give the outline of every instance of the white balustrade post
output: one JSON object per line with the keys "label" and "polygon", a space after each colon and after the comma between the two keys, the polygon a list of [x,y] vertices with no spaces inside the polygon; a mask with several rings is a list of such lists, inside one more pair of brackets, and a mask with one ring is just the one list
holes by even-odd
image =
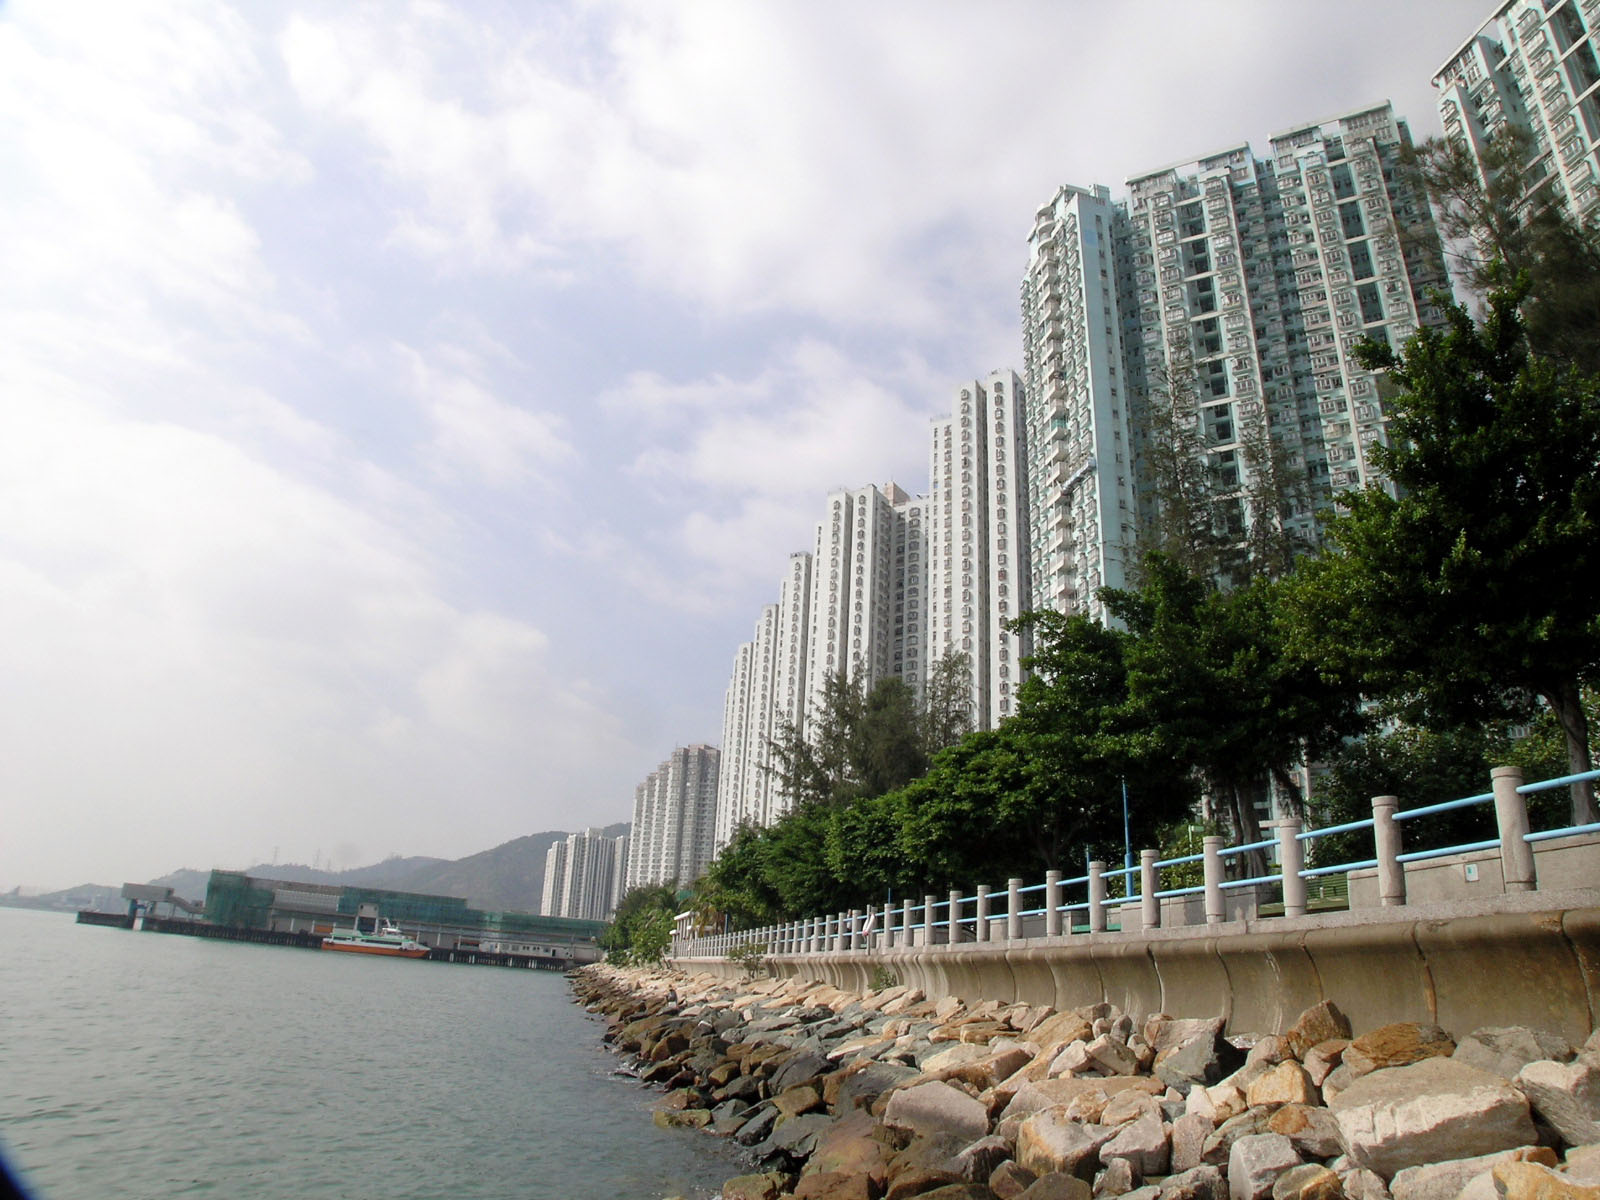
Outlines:
{"label": "white balustrade post", "polygon": [[989,889],[987,885],[978,885],[976,892],[976,910],[975,937],[978,942],[983,943],[990,941],[990,912]]}
{"label": "white balustrade post", "polygon": [[1007,888],[1008,894],[1006,928],[1007,939],[1012,941],[1020,939],[1022,934],[1021,900],[1020,891],[1024,882],[1019,878],[1009,878]]}
{"label": "white balustrade post", "polygon": [[895,948],[895,931],[894,926],[897,909],[892,903],[887,901],[882,911],[883,927],[883,934],[882,945],[885,950],[889,950]]}
{"label": "white balustrade post", "polygon": [[953,944],[961,941],[963,937],[960,924],[961,896],[959,890],[953,889],[948,892],[948,916],[949,920],[947,942]]}
{"label": "white balustrade post", "polygon": [[912,899],[908,895],[902,903],[903,921],[902,927],[903,931],[902,945],[908,948],[914,948],[917,944],[916,938],[915,919],[916,908]]}
{"label": "white balustrade post", "polygon": [[862,931],[861,910],[851,909],[849,915],[849,920],[847,940],[845,948],[854,951],[862,949]]}
{"label": "white balustrade post", "polygon": [[1208,924],[1222,923],[1225,917],[1225,908],[1222,884],[1224,873],[1221,851],[1226,842],[1223,836],[1210,835],[1203,837],[1203,868],[1205,919]]}
{"label": "white balustrade post", "polygon": [[1307,910],[1307,880],[1300,874],[1304,868],[1304,842],[1300,840],[1301,823],[1298,819],[1287,818],[1277,821],[1277,836],[1285,917],[1303,917]]}
{"label": "white balustrade post", "polygon": [[1160,901],[1156,894],[1159,889],[1155,864],[1159,858],[1159,851],[1154,849],[1143,849],[1140,853],[1140,906],[1141,924],[1144,929],[1154,929],[1160,927]]}
{"label": "white balustrade post", "polygon": [[1105,902],[1106,896],[1106,886],[1104,875],[1106,863],[1102,861],[1091,861],[1089,865],[1088,895],[1089,909],[1089,932],[1105,932],[1107,925],[1107,919]]}
{"label": "white balustrade post", "polygon": [[1525,840],[1530,828],[1525,798],[1516,790],[1524,782],[1521,768],[1510,766],[1492,768],[1491,775],[1496,816],[1499,833],[1504,885],[1507,893],[1533,891],[1537,885],[1534,859],[1531,845]]}
{"label": "white balustrade post", "polygon": [[1403,864],[1397,860],[1401,850],[1401,833],[1394,816],[1398,808],[1398,798],[1391,795],[1374,797],[1372,803],[1380,901],[1382,906],[1400,906],[1406,903],[1406,887]]}
{"label": "white balustrade post", "polygon": [[925,934],[923,945],[933,945],[936,941],[935,931],[938,896],[931,894],[925,894],[923,900]]}
{"label": "white balustrade post", "polygon": [[1058,870],[1047,871],[1044,891],[1046,916],[1045,921],[1046,936],[1051,937],[1059,936],[1061,932],[1061,885],[1062,873]]}

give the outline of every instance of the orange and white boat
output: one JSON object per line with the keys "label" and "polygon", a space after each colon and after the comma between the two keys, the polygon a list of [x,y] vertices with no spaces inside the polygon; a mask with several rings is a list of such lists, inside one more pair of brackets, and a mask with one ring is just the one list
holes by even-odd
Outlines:
{"label": "orange and white boat", "polygon": [[428,946],[405,934],[392,921],[358,916],[356,928],[346,931],[338,931],[323,938],[321,949],[353,953],[408,958],[424,958],[429,952]]}

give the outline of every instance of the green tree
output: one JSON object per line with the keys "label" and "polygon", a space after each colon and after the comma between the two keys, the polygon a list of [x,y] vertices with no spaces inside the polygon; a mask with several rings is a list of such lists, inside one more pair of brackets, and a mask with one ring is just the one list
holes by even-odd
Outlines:
{"label": "green tree", "polygon": [[1128,698],[1123,718],[1130,737],[1146,761],[1177,764],[1196,773],[1242,843],[1261,840],[1253,799],[1271,782],[1293,808],[1302,798],[1290,772],[1298,763],[1314,760],[1364,724],[1354,682],[1326,671],[1291,651],[1277,610],[1281,588],[1265,579],[1226,593],[1159,554],[1147,559],[1145,585],[1139,592],[1103,591],[1109,610],[1127,625],[1129,637],[1126,653]]}
{"label": "green tree", "polygon": [[1509,126],[1489,141],[1478,158],[1461,143],[1433,137],[1408,156],[1408,166],[1428,194],[1458,278],[1479,298],[1523,280],[1529,289],[1523,308],[1527,336],[1534,351],[1591,374],[1600,373],[1600,340],[1593,335],[1600,315],[1600,235],[1576,224],[1562,202],[1552,174],[1529,186],[1531,177],[1547,169],[1528,134]]}
{"label": "green tree", "polygon": [[[1306,564],[1292,593],[1294,639],[1307,657],[1360,675],[1370,696],[1389,697],[1412,723],[1441,726],[1528,716],[1533,696],[1545,702],[1561,728],[1572,773],[1591,769],[1588,721],[1580,690],[1600,674],[1600,604],[1592,580],[1600,575],[1600,383],[1530,352],[1518,313],[1520,291],[1495,291],[1480,325],[1461,306],[1447,305],[1445,329],[1420,331],[1400,354],[1369,343],[1360,352],[1364,366],[1387,370],[1398,391],[1391,403],[1394,444],[1376,451],[1380,466],[1398,486],[1398,497],[1374,486],[1346,497],[1347,510],[1330,523],[1331,550]],[[1592,784],[1572,788],[1572,816],[1578,824],[1597,820]]]}
{"label": "green tree", "polygon": [[676,889],[668,885],[649,885],[630,889],[619,903],[611,922],[602,933],[598,943],[611,960],[624,964],[646,964],[660,962],[671,943],[674,919],[678,910]]}

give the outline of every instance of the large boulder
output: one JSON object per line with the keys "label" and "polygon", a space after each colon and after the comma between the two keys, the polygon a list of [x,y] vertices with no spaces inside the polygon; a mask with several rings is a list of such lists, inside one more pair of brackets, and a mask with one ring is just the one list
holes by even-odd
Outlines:
{"label": "large boulder", "polygon": [[969,1142],[977,1140],[989,1132],[988,1110],[982,1103],[949,1084],[935,1080],[910,1085],[893,1092],[883,1112],[884,1123],[891,1127],[909,1130],[915,1134],[952,1133]]}
{"label": "large boulder", "polygon": [[1551,1061],[1537,1061],[1526,1064],[1516,1076],[1516,1084],[1528,1098],[1536,1114],[1570,1145],[1580,1146],[1600,1142],[1600,1060],[1587,1054],[1568,1064]]}
{"label": "large boulder", "polygon": [[1019,1125],[1016,1143],[1016,1160],[1022,1167],[1040,1176],[1055,1172],[1076,1175],[1087,1182],[1092,1180],[1100,1149],[1116,1135],[1116,1130],[1094,1125],[1085,1125],[1071,1119],[1060,1109],[1047,1109],[1030,1115]]}
{"label": "large boulder", "polygon": [[1551,1149],[1540,1147],[1526,1147],[1487,1155],[1409,1167],[1397,1173],[1389,1184],[1393,1200],[1456,1200],[1462,1190],[1479,1177],[1490,1175],[1494,1166],[1503,1161],[1537,1161],[1553,1167],[1557,1159]]}
{"label": "large boulder", "polygon": [[1527,1063],[1544,1060],[1567,1062],[1573,1058],[1575,1051],[1572,1045],[1560,1035],[1524,1026],[1486,1027],[1474,1031],[1458,1043],[1453,1056],[1457,1060],[1512,1080]]}
{"label": "large boulder", "polygon": [[1432,1057],[1401,1067],[1372,1072],[1355,1081],[1331,1103],[1350,1158],[1387,1180],[1407,1167],[1481,1155],[1532,1144],[1536,1138],[1526,1097],[1501,1078],[1446,1058]]}
{"label": "large boulder", "polygon": [[1456,1046],[1446,1032],[1439,1026],[1402,1022],[1379,1027],[1352,1041],[1343,1051],[1342,1066],[1355,1078],[1376,1070],[1407,1065],[1427,1058],[1451,1055]]}

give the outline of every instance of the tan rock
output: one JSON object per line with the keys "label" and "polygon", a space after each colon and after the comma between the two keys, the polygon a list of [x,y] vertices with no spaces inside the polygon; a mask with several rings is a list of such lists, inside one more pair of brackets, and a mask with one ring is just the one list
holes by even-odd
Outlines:
{"label": "tan rock", "polygon": [[1307,1052],[1317,1045],[1336,1039],[1348,1040],[1352,1035],[1350,1021],[1332,1001],[1325,1000],[1303,1012],[1283,1038],[1290,1054],[1303,1061]]}
{"label": "tan rock", "polygon": [[1079,1176],[1089,1182],[1098,1164],[1098,1152],[1117,1132],[1097,1125],[1084,1125],[1071,1120],[1060,1109],[1047,1109],[1030,1115],[1021,1122],[1017,1133],[1016,1160],[1021,1166],[1041,1176],[1055,1172]]}
{"label": "tan rock", "polygon": [[1328,1159],[1344,1153],[1344,1147],[1337,1120],[1331,1111],[1319,1105],[1290,1103],[1281,1107],[1272,1113],[1267,1123],[1268,1131],[1282,1134],[1290,1138],[1297,1151],[1307,1158]]}
{"label": "tan rock", "polygon": [[1354,1162],[1388,1179],[1407,1167],[1472,1157],[1532,1144],[1537,1141],[1526,1097],[1499,1077],[1442,1057],[1432,1057],[1404,1066],[1372,1072],[1356,1080],[1331,1103],[1347,1150]]}
{"label": "tan rock", "polygon": [[1383,1026],[1357,1038],[1343,1051],[1342,1063],[1356,1078],[1375,1070],[1407,1065],[1430,1057],[1447,1056],[1453,1053],[1456,1044],[1439,1026],[1403,1022]]}
{"label": "tan rock", "polygon": [[1600,1187],[1582,1185],[1547,1167],[1532,1162],[1508,1162],[1496,1165],[1492,1172],[1497,1192],[1506,1200],[1600,1200]]}
{"label": "tan rock", "polygon": [[1129,1089],[1107,1099],[1096,1122],[1108,1126],[1120,1126],[1150,1115],[1160,1121],[1162,1114],[1158,1100],[1146,1092]]}
{"label": "tan rock", "polygon": [[823,1106],[822,1095],[817,1087],[807,1084],[788,1088],[772,1099],[775,1107],[785,1116],[794,1116],[817,1110]]}
{"label": "tan rock", "polygon": [[1025,1190],[1018,1195],[1017,1200],[1090,1200],[1092,1193],[1089,1183],[1070,1174],[1054,1172],[1041,1176]]}
{"label": "tan rock", "polygon": [[1344,1051],[1349,1045],[1348,1039],[1339,1038],[1320,1042],[1306,1051],[1302,1061],[1308,1075],[1314,1084],[1320,1088],[1330,1073],[1340,1065]]}
{"label": "tan rock", "polygon": [[1528,1062],[1516,1076],[1516,1084],[1528,1098],[1539,1118],[1556,1130],[1567,1144],[1580,1146],[1600,1142],[1600,1060],[1586,1054],[1567,1064],[1550,1061]]}
{"label": "tan rock", "polygon": [[1007,1161],[996,1168],[991,1174],[987,1182],[989,1188],[999,1200],[1016,1200],[1038,1177],[1032,1172],[1027,1170],[1014,1161]]}
{"label": "tan rock", "polygon": [[804,1176],[797,1182],[791,1194],[795,1200],[877,1200],[870,1180],[863,1176],[848,1173],[832,1172]]}
{"label": "tan rock", "polygon": [[1493,1193],[1491,1170],[1500,1162],[1530,1161],[1553,1167],[1557,1161],[1554,1152],[1546,1147],[1524,1147],[1494,1154],[1409,1167],[1398,1172],[1390,1182],[1390,1189],[1393,1200],[1455,1200],[1465,1188],[1481,1178],[1488,1184],[1487,1193]]}
{"label": "tan rock", "polygon": [[784,1192],[786,1180],[778,1171],[740,1176],[726,1181],[721,1191],[722,1200],[776,1200]]}
{"label": "tan rock", "polygon": [[1339,1175],[1321,1164],[1308,1163],[1288,1169],[1274,1181],[1271,1192],[1272,1200],[1344,1200],[1344,1191]]}
{"label": "tan rock", "polygon": [[1287,1104],[1317,1104],[1321,1098],[1305,1070],[1298,1062],[1290,1059],[1279,1063],[1250,1084],[1246,1094],[1246,1102],[1249,1107],[1277,1107]]}

